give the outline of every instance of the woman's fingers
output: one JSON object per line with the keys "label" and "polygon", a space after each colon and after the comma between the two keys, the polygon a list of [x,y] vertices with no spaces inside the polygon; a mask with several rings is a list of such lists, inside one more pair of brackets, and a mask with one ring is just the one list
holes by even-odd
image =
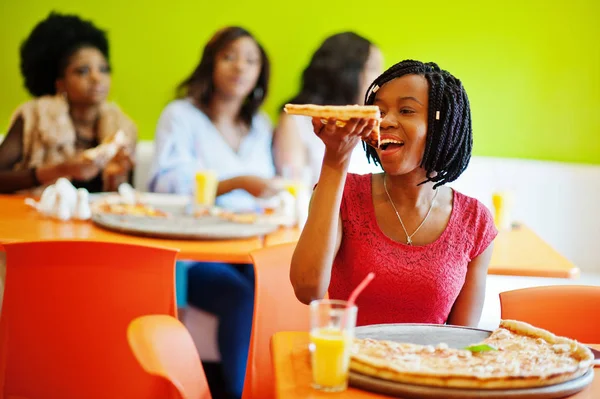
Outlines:
{"label": "woman's fingers", "polygon": [[375,126],[376,122],[374,119],[352,118],[346,121],[339,121],[334,118],[329,118],[324,122],[321,118],[315,117],[312,120],[313,127],[316,134],[320,136],[324,134],[328,136],[360,136],[361,138],[365,138],[369,136]]}
{"label": "woman's fingers", "polygon": [[370,136],[376,124],[376,120],[370,119],[365,121],[367,122],[362,126],[360,131],[359,134],[362,138],[366,138]]}
{"label": "woman's fingers", "polygon": [[313,117],[312,120],[313,129],[315,133],[315,134],[320,135],[324,125],[320,118],[317,117]]}
{"label": "woman's fingers", "polygon": [[327,134],[331,135],[334,134],[338,130],[337,121],[335,118],[329,118],[324,126],[324,127],[321,132]]}

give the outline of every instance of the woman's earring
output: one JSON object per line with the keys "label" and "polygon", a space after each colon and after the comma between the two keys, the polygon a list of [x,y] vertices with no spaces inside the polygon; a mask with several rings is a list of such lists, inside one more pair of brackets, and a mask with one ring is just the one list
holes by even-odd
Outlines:
{"label": "woman's earring", "polygon": [[252,95],[253,98],[257,99],[261,99],[264,94],[264,90],[260,87],[256,87],[253,92]]}

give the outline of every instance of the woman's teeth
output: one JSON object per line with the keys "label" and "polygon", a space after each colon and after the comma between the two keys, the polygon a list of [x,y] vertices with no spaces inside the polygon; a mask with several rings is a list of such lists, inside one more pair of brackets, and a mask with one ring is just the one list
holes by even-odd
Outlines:
{"label": "woman's teeth", "polygon": [[399,140],[389,139],[384,139],[380,141],[380,147],[382,150],[386,150],[390,145],[396,145],[403,146],[404,144],[404,142]]}

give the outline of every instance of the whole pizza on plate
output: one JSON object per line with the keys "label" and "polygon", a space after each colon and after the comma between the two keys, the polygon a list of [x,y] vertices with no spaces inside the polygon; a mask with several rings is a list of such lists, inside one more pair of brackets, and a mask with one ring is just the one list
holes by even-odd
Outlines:
{"label": "whole pizza on plate", "polygon": [[522,322],[510,320],[502,320],[499,327],[485,340],[465,348],[450,348],[442,343],[435,346],[366,339],[356,339],[352,355],[350,367],[353,372],[385,380],[411,384],[442,387],[488,389],[504,389],[540,387],[565,382],[584,375],[591,369],[594,357],[589,348],[573,340],[555,335],[547,331]]}

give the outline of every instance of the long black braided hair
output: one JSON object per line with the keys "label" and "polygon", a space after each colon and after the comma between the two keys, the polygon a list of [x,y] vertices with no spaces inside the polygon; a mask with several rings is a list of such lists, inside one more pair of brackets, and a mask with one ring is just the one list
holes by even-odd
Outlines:
{"label": "long black braided hair", "polygon": [[[406,60],[396,64],[388,69],[371,84],[365,96],[365,104],[370,106],[374,103],[377,91],[389,81],[407,75],[412,74],[424,76],[427,80],[429,85],[429,103],[426,145],[420,166],[426,170],[426,180],[420,183],[434,182],[434,189],[442,185],[456,180],[466,169],[470,160],[473,143],[470,107],[467,94],[460,80],[441,68],[433,62],[425,63],[413,60]],[[368,161],[381,166],[381,162],[375,149],[363,143]]]}

